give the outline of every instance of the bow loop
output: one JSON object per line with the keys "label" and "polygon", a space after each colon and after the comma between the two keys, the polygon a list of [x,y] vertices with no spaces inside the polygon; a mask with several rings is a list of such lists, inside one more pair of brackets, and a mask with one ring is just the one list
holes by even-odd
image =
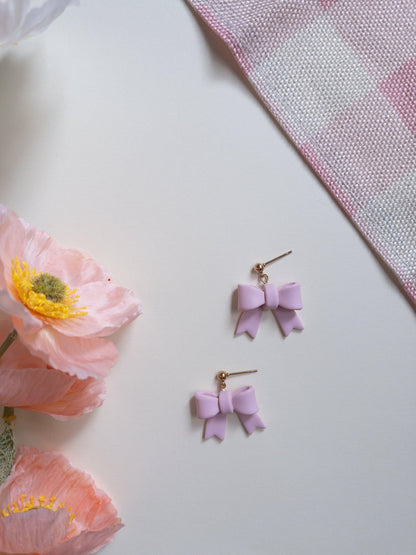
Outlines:
{"label": "bow loop", "polygon": [[235,412],[242,414],[249,415],[253,414],[258,412],[258,407],[253,386],[245,386],[233,392],[233,403]]}
{"label": "bow loop", "polygon": [[212,418],[220,412],[219,409],[218,395],[214,393],[210,392],[197,392],[195,395],[196,406],[197,412],[197,418],[203,419]]}
{"label": "bow loop", "polygon": [[251,310],[262,306],[265,301],[265,295],[263,291],[256,286],[244,284],[240,284],[238,287],[238,311],[244,311]]}
{"label": "bow loop", "polygon": [[284,308],[289,309],[295,310],[302,309],[303,305],[302,304],[300,284],[293,282],[284,285],[278,288],[280,300],[279,305]]}

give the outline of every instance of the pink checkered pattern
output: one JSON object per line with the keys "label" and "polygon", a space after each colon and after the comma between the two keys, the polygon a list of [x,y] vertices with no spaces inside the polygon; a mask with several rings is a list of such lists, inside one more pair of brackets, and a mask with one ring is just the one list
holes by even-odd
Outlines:
{"label": "pink checkered pattern", "polygon": [[392,270],[408,297],[416,306],[416,0],[187,0],[195,10],[227,44],[266,106],[289,136],[362,234]]}

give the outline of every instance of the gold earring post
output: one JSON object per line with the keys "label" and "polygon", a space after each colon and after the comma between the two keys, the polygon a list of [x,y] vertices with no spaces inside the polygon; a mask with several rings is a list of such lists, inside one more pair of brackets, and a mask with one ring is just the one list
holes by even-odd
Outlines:
{"label": "gold earring post", "polygon": [[265,267],[274,262],[292,253],[292,250],[290,250],[286,252],[264,263],[259,263],[255,264],[254,269],[254,271],[260,275],[262,275],[265,268]]}
{"label": "gold earring post", "polygon": [[263,264],[265,267],[274,262],[292,253],[292,250],[290,250],[268,261]]}
{"label": "gold earring post", "polygon": [[226,379],[230,376],[254,373],[258,372],[257,368],[252,370],[240,371],[235,372],[231,372],[219,371],[216,376],[220,383],[220,389],[223,390],[226,388],[226,382],[225,384]]}

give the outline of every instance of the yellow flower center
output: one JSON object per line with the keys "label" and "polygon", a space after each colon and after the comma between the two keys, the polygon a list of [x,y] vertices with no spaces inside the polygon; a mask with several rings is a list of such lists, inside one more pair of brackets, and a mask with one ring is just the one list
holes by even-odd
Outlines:
{"label": "yellow flower center", "polygon": [[54,505],[57,497],[51,497],[47,504],[44,496],[39,496],[36,501],[33,495],[28,497],[24,494],[20,494],[19,500],[7,505],[7,509],[3,508],[0,514],[0,518],[5,518],[16,513],[23,513],[40,508],[52,510],[54,512],[62,508],[66,509],[70,516],[69,524],[71,524],[75,518],[75,514],[72,513],[72,507],[66,508],[63,503]]}
{"label": "yellow flower center", "polygon": [[16,258],[12,262],[12,279],[22,302],[31,310],[48,317],[66,319],[86,315],[87,313],[84,307],[79,308],[74,306],[78,301],[79,297],[76,293],[76,289],[70,289],[60,278],[48,273],[38,273],[35,268],[30,269],[29,264]]}

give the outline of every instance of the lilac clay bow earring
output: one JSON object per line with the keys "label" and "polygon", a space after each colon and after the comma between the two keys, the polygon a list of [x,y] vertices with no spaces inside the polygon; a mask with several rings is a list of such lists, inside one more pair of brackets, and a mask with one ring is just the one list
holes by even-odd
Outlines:
{"label": "lilac clay bow earring", "polygon": [[283,257],[293,252],[289,251],[265,263],[259,263],[254,266],[254,271],[258,274],[259,286],[244,284],[238,284],[238,309],[241,313],[235,333],[237,335],[247,332],[252,338],[256,337],[260,322],[261,317],[264,310],[270,309],[274,315],[285,336],[287,336],[293,329],[304,330],[303,324],[295,310],[302,309],[302,301],[301,297],[300,284],[294,282],[279,286],[268,283],[268,276],[263,272],[266,266]]}
{"label": "lilac clay bow earring", "polygon": [[195,398],[197,413],[197,417],[205,420],[204,440],[216,435],[222,441],[225,436],[226,415],[235,412],[249,435],[257,428],[267,428],[258,414],[258,408],[253,386],[245,386],[233,392],[225,391],[226,387],[225,379],[229,376],[257,372],[257,370],[250,370],[246,371],[228,373],[224,371],[220,371],[216,376],[220,383],[218,394],[210,392],[196,392]]}

